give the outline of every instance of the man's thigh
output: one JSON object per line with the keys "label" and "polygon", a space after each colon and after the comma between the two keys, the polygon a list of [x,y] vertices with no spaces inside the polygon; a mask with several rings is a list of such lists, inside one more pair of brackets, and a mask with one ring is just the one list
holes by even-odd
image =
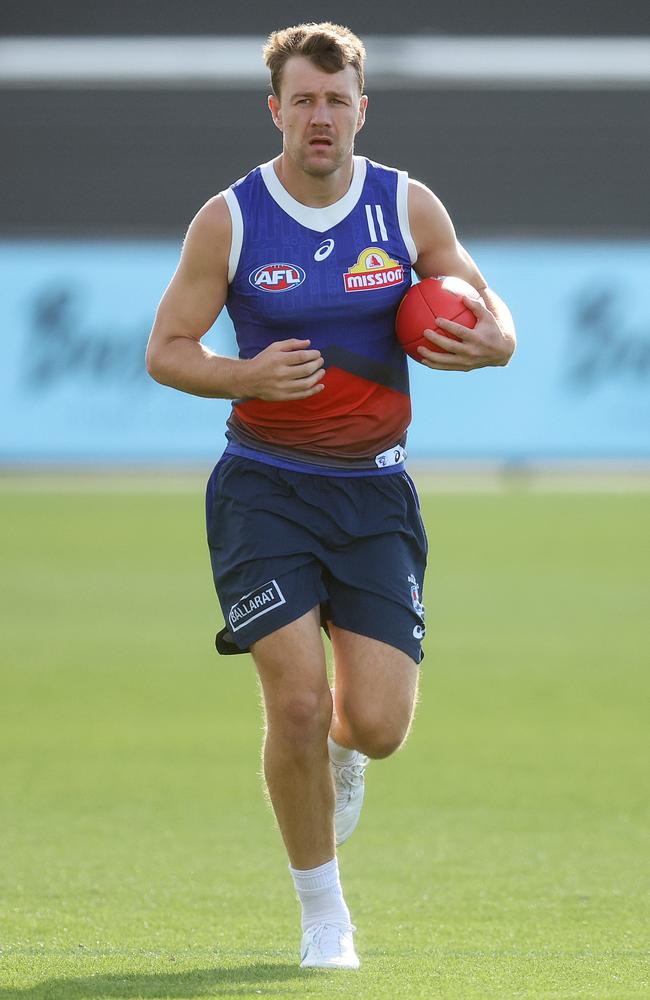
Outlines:
{"label": "man's thigh", "polygon": [[315,741],[323,744],[331,722],[332,700],[327,674],[327,668],[320,623],[320,608],[315,606],[311,611],[253,643],[251,650],[262,688],[267,725],[274,734],[281,733],[296,744]]}
{"label": "man's thigh", "polygon": [[417,699],[419,668],[412,658],[402,651],[383,642],[339,628],[331,623],[329,628],[333,647],[335,668],[335,705],[337,715],[352,737],[356,736],[378,748],[377,756],[384,756],[398,747],[408,734]]}
{"label": "man's thigh", "polygon": [[253,643],[251,652],[258,671],[267,702],[271,699],[305,691],[328,691],[326,660],[320,624],[320,608],[316,606],[297,619],[281,627]]}

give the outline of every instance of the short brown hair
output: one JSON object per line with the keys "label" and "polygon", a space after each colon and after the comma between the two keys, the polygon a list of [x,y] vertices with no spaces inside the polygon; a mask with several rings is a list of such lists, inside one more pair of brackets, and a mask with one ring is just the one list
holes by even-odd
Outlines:
{"label": "short brown hair", "polygon": [[334,73],[342,70],[348,65],[352,66],[356,73],[361,94],[363,94],[365,49],[360,39],[347,27],[328,22],[307,23],[272,32],[263,49],[264,60],[271,73],[271,85],[275,95],[279,97],[282,71],[287,60],[293,56],[301,56],[309,58],[317,67],[328,73]]}

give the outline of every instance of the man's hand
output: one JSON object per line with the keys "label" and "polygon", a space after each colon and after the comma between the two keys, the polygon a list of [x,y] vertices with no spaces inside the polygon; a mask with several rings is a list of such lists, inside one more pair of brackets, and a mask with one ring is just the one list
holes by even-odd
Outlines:
{"label": "man's hand", "polygon": [[417,349],[425,366],[433,369],[451,371],[469,371],[474,369],[492,366],[505,366],[514,352],[515,338],[500,326],[495,315],[480,300],[463,296],[463,302],[478,317],[475,328],[468,328],[449,320],[437,318],[436,323],[440,328],[454,335],[459,340],[453,340],[440,333],[425,329],[424,334],[429,341],[448,353],[442,354],[422,346]]}
{"label": "man's hand", "polygon": [[423,364],[433,369],[452,371],[468,371],[482,367],[506,365],[514,352],[516,341],[514,322],[507,305],[492,291],[470,255],[458,241],[451,219],[439,199],[423,185],[410,178],[408,192],[408,210],[409,222],[417,256],[414,269],[420,278],[438,275],[456,276],[465,280],[477,290],[483,299],[483,303],[465,297],[464,302],[476,315],[478,321],[473,330],[443,319],[436,320],[439,327],[459,338],[457,342],[431,330],[423,332],[429,341],[447,353],[441,353],[422,347],[417,348]]}
{"label": "man's hand", "polygon": [[325,388],[321,381],[324,375],[324,359],[318,350],[309,349],[310,340],[289,339],[271,344],[252,359],[238,363],[242,396],[257,398],[269,401],[294,400],[307,398],[320,392]]}

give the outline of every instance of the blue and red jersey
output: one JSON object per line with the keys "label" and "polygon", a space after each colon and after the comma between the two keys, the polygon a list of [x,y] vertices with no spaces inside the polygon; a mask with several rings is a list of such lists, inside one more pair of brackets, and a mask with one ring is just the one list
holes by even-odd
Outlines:
{"label": "blue and red jersey", "polygon": [[339,475],[399,470],[403,462],[406,432],[411,416],[407,360],[394,335],[395,310],[411,283],[411,266],[417,256],[408,225],[407,174],[355,156],[352,184],[341,200],[323,208],[308,207],[293,199],[279,181],[272,162],[258,167],[223,193],[230,210],[233,231],[226,307],[234,325],[241,359],[254,357],[271,343],[289,338],[308,339],[325,361],[324,390],[306,399],[276,402],[257,399],[235,399],[228,423],[228,452],[248,456],[280,466],[309,469]]}

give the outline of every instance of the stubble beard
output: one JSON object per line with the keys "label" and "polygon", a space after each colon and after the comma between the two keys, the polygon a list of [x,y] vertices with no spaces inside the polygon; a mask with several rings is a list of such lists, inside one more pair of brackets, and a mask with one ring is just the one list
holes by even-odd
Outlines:
{"label": "stubble beard", "polygon": [[330,151],[335,150],[333,158],[328,158],[324,160],[320,161],[310,158],[309,154],[301,152],[297,162],[300,169],[310,177],[319,178],[325,178],[337,172],[345,163],[349,153],[353,153],[353,147],[348,151],[342,152],[339,147],[327,147]]}
{"label": "stubble beard", "polygon": [[317,178],[323,178],[335,173],[341,164],[337,162],[321,163],[312,163],[305,160],[301,165],[303,172],[312,177]]}

